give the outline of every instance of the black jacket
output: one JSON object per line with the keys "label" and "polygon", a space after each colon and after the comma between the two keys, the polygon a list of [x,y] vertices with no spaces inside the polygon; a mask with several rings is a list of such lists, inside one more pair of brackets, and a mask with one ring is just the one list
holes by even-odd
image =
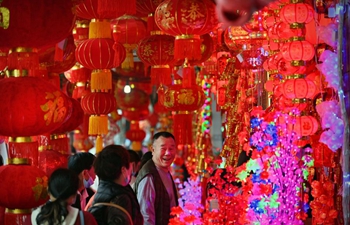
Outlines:
{"label": "black jacket", "polygon": [[143,225],[143,219],[142,215],[140,211],[140,207],[135,194],[130,186],[128,185],[124,187],[113,182],[100,180],[99,186],[95,195],[93,205],[88,211],[93,214],[96,220],[99,225],[129,225],[128,220],[125,214],[117,208],[108,206],[94,206],[95,203],[103,202],[108,203],[113,203],[118,205],[122,207],[128,211],[133,220],[133,225]]}

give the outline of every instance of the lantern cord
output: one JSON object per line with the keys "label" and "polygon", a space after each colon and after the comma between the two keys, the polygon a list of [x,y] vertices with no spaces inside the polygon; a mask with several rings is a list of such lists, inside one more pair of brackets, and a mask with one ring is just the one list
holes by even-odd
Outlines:
{"label": "lantern cord", "polygon": [[[349,225],[350,219],[349,212],[348,214],[349,208],[349,195],[350,189],[349,185],[350,181],[350,177],[349,171],[350,173],[349,162],[350,158],[349,145],[349,123],[346,108],[343,90],[339,90],[338,93],[341,106],[342,120],[343,118],[344,125],[342,153],[342,160],[341,160],[343,176],[342,191],[342,195],[343,199],[342,203],[343,213],[344,225]],[[345,4],[345,0],[339,0],[340,8],[338,16],[339,17],[338,32],[337,55],[338,53],[338,70],[340,87],[343,87],[343,79],[342,72],[343,64],[342,60],[343,40],[344,15],[344,7],[348,5]]]}
{"label": "lantern cord", "polygon": [[102,135],[98,135],[96,139],[95,148],[96,154],[98,154],[103,148],[103,140],[101,136]]}

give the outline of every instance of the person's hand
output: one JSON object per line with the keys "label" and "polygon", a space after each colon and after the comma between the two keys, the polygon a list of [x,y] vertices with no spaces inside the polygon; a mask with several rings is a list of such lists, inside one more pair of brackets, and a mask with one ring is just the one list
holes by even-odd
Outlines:
{"label": "person's hand", "polygon": [[88,203],[87,203],[85,208],[84,211],[86,211],[92,206],[94,199],[95,193],[90,199]]}

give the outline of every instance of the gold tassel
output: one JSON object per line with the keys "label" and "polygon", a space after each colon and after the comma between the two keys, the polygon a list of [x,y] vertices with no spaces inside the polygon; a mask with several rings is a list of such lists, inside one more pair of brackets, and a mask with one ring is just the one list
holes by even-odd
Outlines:
{"label": "gold tassel", "polygon": [[93,20],[90,22],[89,29],[89,39],[100,38],[112,38],[110,23],[106,20],[96,21],[97,20]]}
{"label": "gold tassel", "polygon": [[112,88],[112,74],[110,70],[108,69],[101,69],[99,70],[93,70],[91,76],[91,89],[92,91],[99,90],[111,90]]}
{"label": "gold tassel", "polygon": [[134,61],[132,48],[130,46],[124,45],[124,46],[126,50],[126,57],[124,61],[123,61],[121,66],[123,70],[128,71],[133,69],[134,67]]}
{"label": "gold tassel", "polygon": [[131,150],[136,151],[141,151],[142,147],[142,143],[138,141],[133,141],[129,147]]}
{"label": "gold tassel", "polygon": [[89,118],[89,135],[96,135],[107,134],[108,132],[108,119],[106,115],[91,115]]}
{"label": "gold tassel", "polygon": [[95,148],[96,154],[98,154],[103,148],[103,140],[101,136],[99,134],[96,139]]}

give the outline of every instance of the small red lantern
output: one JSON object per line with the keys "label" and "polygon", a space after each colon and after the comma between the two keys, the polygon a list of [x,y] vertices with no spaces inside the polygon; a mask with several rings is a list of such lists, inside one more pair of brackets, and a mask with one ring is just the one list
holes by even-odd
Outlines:
{"label": "small red lantern", "polygon": [[296,122],[293,127],[292,129],[300,136],[308,136],[312,135],[316,133],[319,127],[319,123],[318,123],[317,119],[311,116],[298,116],[300,117],[296,117]]}
{"label": "small red lantern", "polygon": [[6,136],[18,137],[19,136],[23,137],[39,135],[44,133],[48,133],[59,127],[67,118],[68,108],[68,101],[66,96],[43,78],[27,77],[20,77],[16,78],[8,78],[0,80],[0,102],[2,103],[0,106],[0,111],[4,112],[0,121],[0,134]]}
{"label": "small red lantern", "polygon": [[297,3],[293,4],[287,4],[281,9],[280,14],[279,14],[282,21],[289,24],[294,24],[307,23],[311,22],[314,17],[314,13],[315,13],[313,9],[309,4],[303,3]]}
{"label": "small red lantern", "polygon": [[297,37],[297,38],[290,42],[285,43],[282,47],[281,50],[283,58],[288,61],[305,61],[312,60],[315,54],[315,49],[313,45],[309,42],[300,37]]}
{"label": "small red lantern", "polygon": [[114,50],[113,48],[114,42],[112,39],[104,38],[96,38],[92,39],[89,39],[83,42],[77,47],[75,55],[78,62],[83,66],[91,70],[96,69],[110,69],[114,67]]}
{"label": "small red lantern", "polygon": [[282,90],[284,96],[290,99],[296,99],[307,98],[311,99],[316,93],[317,89],[315,83],[307,79],[302,78],[298,78],[296,79],[290,79],[286,80],[283,84]]}
{"label": "small red lantern", "polygon": [[130,149],[136,151],[140,151],[142,148],[142,142],[146,136],[146,132],[139,127],[139,122],[137,121],[131,121],[130,124],[130,128],[126,133],[125,135],[127,139],[129,139],[131,142]]}
{"label": "small red lantern", "polygon": [[82,97],[81,102],[82,109],[83,109],[85,113],[92,115],[106,115],[111,112],[115,110],[116,106],[116,100],[112,94],[103,92],[92,92]]}
{"label": "small red lantern", "polygon": [[173,63],[174,59],[174,37],[167,35],[151,35],[140,41],[137,52],[140,59],[146,64],[151,66],[151,83],[155,85],[163,84],[167,85],[171,84],[171,69],[169,65]]}
{"label": "small red lantern", "polygon": [[201,41],[199,36],[208,33],[216,27],[218,23],[215,11],[215,5],[212,1],[206,0],[166,0],[159,4],[155,12],[155,21],[159,28],[166,33],[175,36],[175,51],[174,55],[175,59],[183,59],[187,58],[188,60],[199,59],[201,55],[200,48]]}
{"label": "small red lantern", "polygon": [[131,108],[143,108],[148,106],[149,104],[149,97],[147,93],[142,90],[134,88],[131,88],[131,89],[130,93],[126,93],[122,90],[116,90],[115,97],[118,103],[117,104],[119,108],[123,110],[125,109],[127,110]]}

